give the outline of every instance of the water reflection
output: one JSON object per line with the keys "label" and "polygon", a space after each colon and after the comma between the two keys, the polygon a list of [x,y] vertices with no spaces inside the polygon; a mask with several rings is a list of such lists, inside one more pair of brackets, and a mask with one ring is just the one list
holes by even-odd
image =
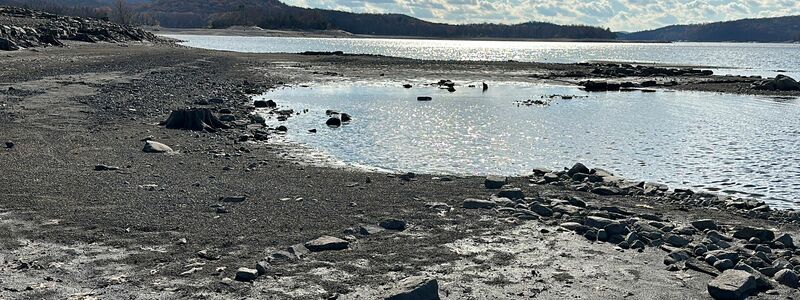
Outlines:
{"label": "water reflection", "polygon": [[[632,92],[586,93],[573,87],[508,83],[490,83],[491,88],[485,94],[478,88],[467,88],[468,82],[460,82],[455,93],[415,83],[413,89],[403,89],[400,84],[341,83],[303,88],[284,88],[263,95],[295,110],[309,109],[309,113],[290,118],[288,139],[309,145],[343,161],[399,171],[466,174],[527,174],[532,167],[560,168],[578,162],[615,171],[622,176],[677,185],[699,187],[714,191],[760,196],[778,206],[786,207],[800,199],[800,156],[797,151],[800,107],[797,100],[776,101],[770,98],[691,92]],[[354,119],[351,125],[332,130],[324,126],[327,109],[348,112]],[[586,96],[567,100],[558,98],[547,105],[518,106],[520,100],[540,98],[552,94]],[[433,102],[419,102],[417,96],[433,96]],[[316,135],[306,133],[313,128],[320,130]]]}

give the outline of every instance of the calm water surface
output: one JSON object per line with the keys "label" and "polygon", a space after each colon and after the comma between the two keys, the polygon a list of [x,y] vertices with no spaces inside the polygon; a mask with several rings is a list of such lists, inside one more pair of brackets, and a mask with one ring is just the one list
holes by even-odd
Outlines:
{"label": "calm water surface", "polygon": [[[667,183],[673,186],[687,186],[766,200],[779,207],[792,207],[800,198],[800,105],[797,100],[691,92],[630,92],[586,93],[573,87],[514,83],[489,83],[492,87],[485,93],[462,82],[455,93],[415,84],[413,89],[403,89],[399,83],[376,84],[358,82],[278,89],[261,97],[275,100],[283,107],[310,111],[283,122],[290,128],[286,138],[309,146],[346,163],[399,171],[462,174],[526,174],[534,167],[561,168],[580,161],[590,166],[605,168],[625,177]],[[333,130],[324,125],[328,108],[353,114],[353,123]],[[515,101],[540,98],[552,94],[587,96],[570,100],[557,99],[548,106],[518,106]],[[434,100],[430,102],[418,102],[415,97],[429,94]],[[320,131],[316,134],[307,133],[312,127]]]}
{"label": "calm water surface", "polygon": [[409,39],[308,38],[215,36],[193,35],[165,35],[185,42],[189,46],[209,49],[259,53],[298,53],[306,51],[339,51],[356,54],[373,54],[429,60],[526,61],[568,63],[592,61],[626,61],[708,66],[715,67],[717,74],[776,76],[778,70],[786,70],[785,74],[796,78],[800,77],[800,44],[692,43],[594,43],[570,42],[489,41],[433,40]]}

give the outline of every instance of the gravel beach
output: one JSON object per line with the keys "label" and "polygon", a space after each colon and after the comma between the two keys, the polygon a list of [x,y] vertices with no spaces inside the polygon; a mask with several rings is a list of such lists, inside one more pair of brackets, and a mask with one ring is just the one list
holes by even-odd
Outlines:
{"label": "gravel beach", "polygon": [[[6,142],[0,153],[0,298],[5,299],[386,299],[723,299],[731,295],[752,295],[752,299],[796,298],[800,257],[791,236],[797,236],[800,213],[774,210],[762,203],[620,179],[602,170],[576,165],[564,170],[534,170],[530,176],[514,178],[455,177],[432,174],[389,174],[305,163],[292,157],[302,156],[303,148],[261,141],[279,134],[250,117],[255,109],[250,97],[278,86],[341,80],[374,80],[403,82],[411,78],[445,78],[455,80],[499,80],[578,84],[606,65],[427,61],[355,55],[249,54],[199,50],[163,43],[85,43],[68,41],[66,46],[0,52],[0,142]],[[793,96],[800,92],[752,89],[758,79],[685,74],[664,77],[656,88]],[[216,132],[167,129],[160,125],[174,110],[197,106],[235,119]],[[146,153],[142,149],[151,140],[172,148],[164,153]],[[641,81],[638,77],[607,73],[592,80]]]}

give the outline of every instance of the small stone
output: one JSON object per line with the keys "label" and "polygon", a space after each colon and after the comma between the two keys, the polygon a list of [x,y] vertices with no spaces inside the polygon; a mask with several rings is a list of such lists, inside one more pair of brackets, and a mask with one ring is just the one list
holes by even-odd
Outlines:
{"label": "small stone", "polygon": [[257,275],[260,276],[266,274],[268,270],[269,264],[266,262],[262,261],[257,263],[256,266]]}
{"label": "small stone", "polygon": [[770,230],[761,228],[757,228],[748,226],[743,226],[738,228],[737,227],[733,235],[736,238],[747,240],[753,237],[760,239],[762,241],[771,241],[775,239],[774,232]]}
{"label": "small stone", "polygon": [[239,281],[246,282],[254,281],[258,276],[259,275],[257,270],[255,269],[251,269],[243,267],[242,267],[237,270],[237,271],[235,275],[235,280]]}
{"label": "small stone", "polygon": [[110,166],[101,164],[99,164],[94,167],[95,172],[96,171],[108,171],[119,170],[119,167],[114,166]]}
{"label": "small stone", "polygon": [[712,230],[716,230],[717,228],[717,224],[712,220],[708,219],[704,219],[702,220],[698,220],[691,222],[691,225],[695,228],[702,231],[707,229]]}
{"label": "small stone", "polygon": [[323,236],[308,242],[303,245],[310,251],[314,252],[343,250],[349,248],[349,242],[335,237],[327,236]]}
{"label": "small stone", "polygon": [[690,240],[682,236],[674,234],[668,234],[664,236],[664,238],[665,242],[673,246],[678,247],[682,247],[688,245],[690,242]]}
{"label": "small stone", "polygon": [[466,209],[489,209],[494,208],[497,204],[494,202],[489,200],[485,200],[468,198],[463,201],[462,207]]}
{"label": "small stone", "polygon": [[385,229],[392,230],[401,231],[406,229],[407,223],[406,221],[397,219],[387,219],[387,220],[380,221],[379,226]]}
{"label": "small stone", "polygon": [[577,197],[571,197],[567,200],[569,204],[577,207],[586,208],[587,206],[585,202],[581,199]]}
{"label": "small stone", "polygon": [[755,277],[747,272],[739,270],[727,270],[708,283],[708,291],[712,298],[719,300],[737,299],[742,299],[757,288]]}
{"label": "small stone", "polygon": [[683,261],[684,261],[692,257],[690,253],[687,251],[682,249],[678,249],[673,251],[666,256],[664,260],[664,265],[669,265]]}
{"label": "small stone", "polygon": [[305,245],[301,244],[297,244],[287,247],[286,251],[290,253],[296,257],[296,258],[301,259],[305,256],[309,254],[311,252]]}
{"label": "small stone", "polygon": [[504,176],[502,176],[491,175],[486,177],[484,184],[487,189],[497,189],[501,188],[505,185],[507,184],[507,178]]}
{"label": "small stone", "polygon": [[553,213],[552,209],[549,208],[536,203],[532,203],[529,207],[530,210],[539,215],[545,217],[550,217],[554,214]]}
{"label": "small stone", "polygon": [[411,277],[405,279],[398,283],[398,285],[391,290],[386,300],[436,300],[440,299],[438,281],[435,279],[423,277]]}
{"label": "small stone", "polygon": [[14,148],[15,144],[12,142],[11,141],[7,141],[6,143],[5,141],[5,146],[7,149],[11,149]]}
{"label": "small stone", "polygon": [[368,235],[372,235],[377,234],[384,231],[385,229],[381,227],[373,225],[364,225],[359,227],[359,233],[366,236]]}
{"label": "small stone", "polygon": [[731,269],[735,266],[734,262],[728,259],[721,259],[723,260],[718,260],[712,265],[718,270],[723,271]]}
{"label": "small stone", "polygon": [[162,143],[157,142],[148,140],[149,141],[146,141],[142,151],[146,153],[170,153],[174,152],[173,149],[166,145]]}
{"label": "small stone", "polygon": [[504,189],[500,191],[497,195],[499,197],[507,198],[512,199],[524,199],[525,195],[523,191],[519,188],[504,188]]}

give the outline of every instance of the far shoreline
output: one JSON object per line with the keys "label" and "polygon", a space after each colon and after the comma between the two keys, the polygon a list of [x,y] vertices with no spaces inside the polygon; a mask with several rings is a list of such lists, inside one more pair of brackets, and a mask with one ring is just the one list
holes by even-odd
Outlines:
{"label": "far shoreline", "polygon": [[144,27],[142,28],[154,34],[161,35],[198,35],[221,36],[262,37],[283,37],[306,38],[330,38],[334,39],[343,38],[372,39],[398,39],[431,40],[474,41],[497,41],[520,42],[570,42],[593,43],[620,43],[643,44],[647,43],[660,44],[668,44],[673,42],[667,41],[643,41],[608,39],[545,39],[523,38],[463,37],[437,37],[415,36],[375,35],[355,34],[339,30],[313,30],[309,31],[297,30],[279,30],[244,27],[239,27],[223,29],[199,28],[174,28],[152,27]]}

